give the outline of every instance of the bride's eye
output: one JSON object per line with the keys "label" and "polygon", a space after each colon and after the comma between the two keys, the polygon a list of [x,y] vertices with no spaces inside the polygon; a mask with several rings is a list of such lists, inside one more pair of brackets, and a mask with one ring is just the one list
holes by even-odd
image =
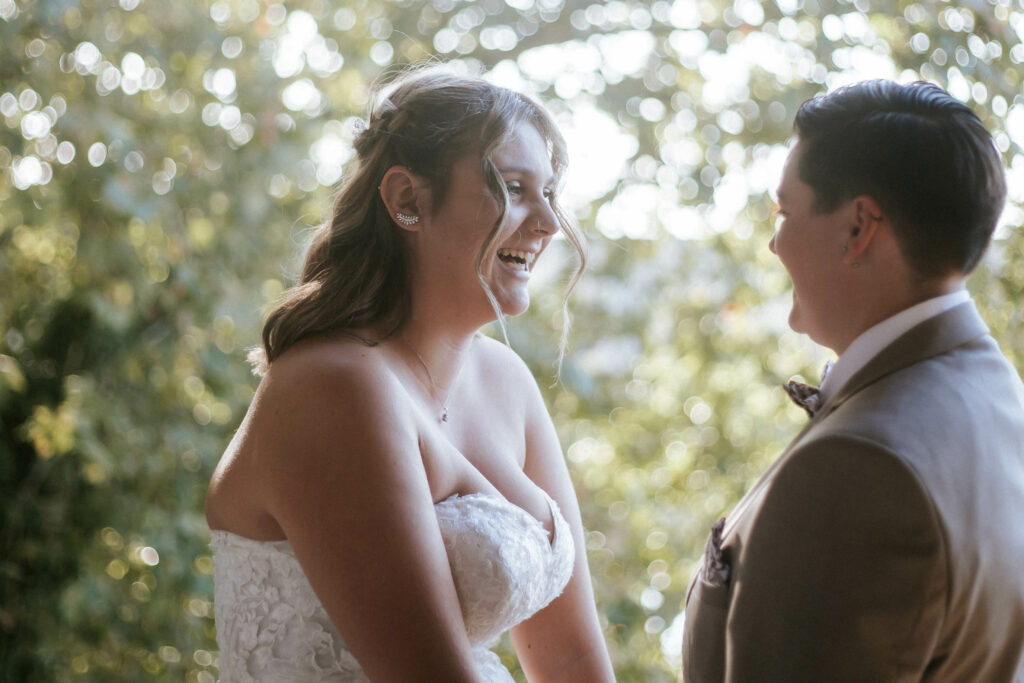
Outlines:
{"label": "bride's eye", "polygon": [[523,192],[523,188],[522,184],[518,181],[511,181],[506,184],[507,191],[509,195],[513,195],[520,196]]}

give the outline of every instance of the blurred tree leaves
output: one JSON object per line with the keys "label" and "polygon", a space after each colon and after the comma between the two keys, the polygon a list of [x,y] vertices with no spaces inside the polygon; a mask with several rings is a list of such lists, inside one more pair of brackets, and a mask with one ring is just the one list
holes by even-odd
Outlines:
{"label": "blurred tree leaves", "polygon": [[773,228],[770,198],[796,107],[807,97],[865,74],[934,80],[974,106],[994,135],[1011,171],[1011,201],[990,255],[971,285],[994,332],[1018,367],[1024,359],[1021,310],[1024,270],[1019,229],[1024,199],[1024,100],[1020,95],[1024,6],[1021,0],[951,4],[934,0],[692,0],[591,3],[562,0],[290,2],[285,5],[254,0],[186,3],[0,0],[0,618],[0,681],[216,680],[209,537],[201,511],[207,478],[256,387],[242,357],[258,339],[261,309],[290,282],[307,228],[324,218],[330,191],[351,154],[348,145],[371,83],[393,66],[439,57],[465,70],[493,69],[493,78],[533,93],[548,104],[568,132],[577,169],[564,194],[591,237],[590,270],[573,297],[574,338],[560,384],[550,387],[566,258],[537,273],[534,307],[511,326],[512,343],[540,377],[573,470],[586,520],[592,570],[620,681],[675,680],[683,593],[710,523],[724,513],[798,428],[801,416],[777,387],[793,374],[815,374],[824,354],[785,328],[788,280],[765,246]]}

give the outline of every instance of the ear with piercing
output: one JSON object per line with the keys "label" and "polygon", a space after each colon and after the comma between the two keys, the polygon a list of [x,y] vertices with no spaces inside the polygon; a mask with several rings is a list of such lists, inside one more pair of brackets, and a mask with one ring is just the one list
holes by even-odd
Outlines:
{"label": "ear with piercing", "polygon": [[395,212],[395,219],[401,223],[406,226],[411,226],[419,222],[420,218],[418,215],[413,215],[407,214],[400,212]]}
{"label": "ear with piercing", "polygon": [[[846,244],[841,247],[841,253],[845,255],[849,252],[849,248]],[[860,262],[854,262],[851,264],[853,269],[860,269]],[[855,228],[854,230],[854,234],[857,234],[860,230]]]}

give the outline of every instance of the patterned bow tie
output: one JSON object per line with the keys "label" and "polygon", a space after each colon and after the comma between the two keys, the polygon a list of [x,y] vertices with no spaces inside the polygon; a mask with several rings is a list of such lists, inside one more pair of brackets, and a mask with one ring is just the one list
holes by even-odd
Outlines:
{"label": "patterned bow tie", "polygon": [[794,380],[790,380],[784,385],[784,388],[794,403],[802,408],[807,412],[809,417],[813,417],[822,405],[822,400],[820,394],[819,389]]}
{"label": "patterned bow tie", "polygon": [[[821,409],[823,401],[818,388],[793,380],[789,380],[784,386],[784,388],[794,403],[802,408],[812,417]],[[824,382],[833,366],[833,362],[828,360],[823,369],[821,375],[821,381]]]}

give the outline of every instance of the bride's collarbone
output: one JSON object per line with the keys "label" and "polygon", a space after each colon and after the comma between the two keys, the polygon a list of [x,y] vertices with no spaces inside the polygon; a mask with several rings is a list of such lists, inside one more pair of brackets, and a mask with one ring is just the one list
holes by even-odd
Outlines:
{"label": "bride's collarbone", "polygon": [[469,372],[460,381],[459,392],[448,404],[449,420],[443,421],[435,409],[438,405],[424,392],[406,386],[405,393],[412,409],[409,413],[415,421],[420,454],[434,502],[438,503],[454,495],[484,494],[501,498],[531,514],[548,527],[550,515],[547,502],[535,483],[524,472],[526,457],[525,419],[516,416],[521,412],[502,404],[501,396],[490,396],[484,401],[467,398],[480,393],[474,372]]}
{"label": "bride's collarbone", "polygon": [[497,410],[487,402],[468,402],[456,412],[453,406],[448,421],[440,420],[438,415],[422,409],[415,410],[416,428],[422,456],[426,467],[458,468],[467,465],[483,473],[490,480],[489,472],[513,467],[520,472],[525,464],[525,424],[513,417],[511,411]]}

